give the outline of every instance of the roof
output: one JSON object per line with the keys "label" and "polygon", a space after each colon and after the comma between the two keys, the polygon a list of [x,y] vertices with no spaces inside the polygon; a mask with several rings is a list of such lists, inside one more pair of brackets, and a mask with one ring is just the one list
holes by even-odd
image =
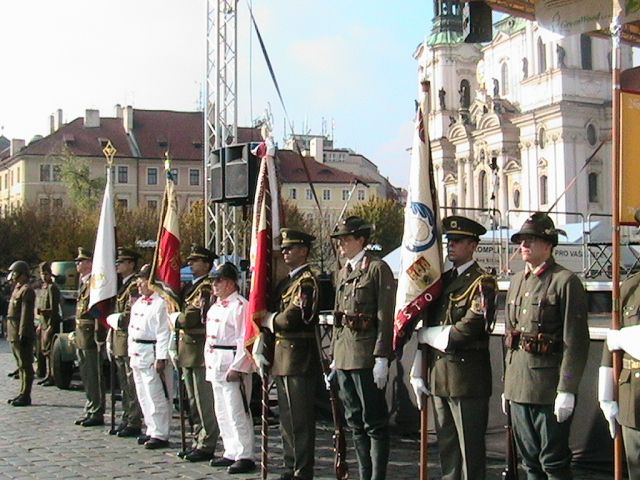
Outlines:
{"label": "roof", "polygon": [[357,180],[364,182],[374,182],[364,176],[357,176],[316,161],[313,157],[301,157],[298,153],[291,150],[277,150],[275,157],[280,178],[283,183],[305,183],[309,181],[303,165],[306,165],[313,183],[351,183]]}

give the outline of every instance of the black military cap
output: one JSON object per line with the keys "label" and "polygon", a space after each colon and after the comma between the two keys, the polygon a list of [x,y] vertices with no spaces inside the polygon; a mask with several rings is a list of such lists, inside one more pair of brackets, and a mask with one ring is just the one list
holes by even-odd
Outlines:
{"label": "black military cap", "polygon": [[150,278],[151,268],[151,264],[144,264],[140,269],[140,270],[137,275],[140,278],[148,280]]}
{"label": "black military cap", "polygon": [[511,241],[515,243],[520,243],[523,235],[530,235],[548,241],[555,247],[558,243],[558,234],[567,235],[562,229],[556,229],[553,221],[547,214],[540,212],[535,212],[525,221],[520,230],[520,231],[512,235]]}
{"label": "black military cap", "polygon": [[315,236],[308,234],[304,232],[292,229],[286,228],[282,228],[280,231],[280,247],[286,247],[298,245],[306,245],[308,248],[315,239]]}
{"label": "black military cap", "polygon": [[238,270],[235,265],[229,262],[227,262],[218,266],[217,266],[211,274],[212,279],[218,279],[225,278],[237,283],[238,277],[239,277]]}
{"label": "black military cap", "polygon": [[78,247],[78,254],[76,258],[75,257],[75,261],[88,260],[92,260],[93,254],[90,250],[86,249],[83,247]]}
{"label": "black military cap", "polygon": [[444,232],[448,240],[452,240],[468,238],[478,241],[480,236],[486,233],[487,229],[475,221],[462,216],[457,216],[452,216],[446,217],[442,220]]}
{"label": "black military cap", "polygon": [[134,250],[129,248],[123,247],[118,247],[117,252],[116,264],[125,261],[130,261],[135,262],[140,258],[140,254]]}
{"label": "black military cap", "polygon": [[219,257],[214,253],[208,249],[202,246],[196,244],[192,244],[190,253],[186,260],[189,261],[199,259],[201,259],[212,264],[214,260]]}
{"label": "black military cap", "polygon": [[50,263],[45,261],[46,262],[42,262],[39,264],[39,268],[40,274],[49,273],[47,274],[52,274],[52,271]]}
{"label": "black military cap", "polygon": [[330,236],[333,238],[337,238],[342,236],[360,234],[364,236],[369,236],[373,229],[372,225],[366,223],[365,220],[357,216],[350,216],[345,219],[339,224],[336,227]]}

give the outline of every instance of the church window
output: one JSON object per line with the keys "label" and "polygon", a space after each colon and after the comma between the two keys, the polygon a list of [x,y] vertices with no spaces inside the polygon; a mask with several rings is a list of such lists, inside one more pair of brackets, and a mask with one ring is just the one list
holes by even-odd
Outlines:
{"label": "church window", "polygon": [[509,77],[508,66],[507,62],[503,62],[501,66],[501,94],[504,96],[509,94]]}
{"label": "church window", "polygon": [[479,203],[479,208],[486,208],[487,184],[487,176],[484,170],[479,173],[478,189]]}
{"label": "church window", "polygon": [[593,203],[597,203],[599,200],[598,183],[598,174],[594,172],[590,172],[588,176],[588,192],[589,202]]}
{"label": "church window", "polygon": [[539,183],[540,205],[546,205],[548,202],[548,180],[547,175],[541,175],[540,178]]}
{"label": "church window", "polygon": [[538,58],[538,73],[540,74],[544,73],[547,69],[546,49],[546,45],[544,43],[541,38],[538,38],[537,46]]}
{"label": "church window", "polygon": [[546,144],[545,136],[546,132],[544,127],[543,127],[539,129],[538,136],[538,142],[540,149],[544,149]]}
{"label": "church window", "polygon": [[594,125],[590,123],[587,127],[587,139],[590,146],[595,146],[598,140],[598,137],[596,129]]}
{"label": "church window", "polygon": [[581,62],[582,69],[587,70],[592,70],[592,41],[589,35],[582,34],[580,37]]}

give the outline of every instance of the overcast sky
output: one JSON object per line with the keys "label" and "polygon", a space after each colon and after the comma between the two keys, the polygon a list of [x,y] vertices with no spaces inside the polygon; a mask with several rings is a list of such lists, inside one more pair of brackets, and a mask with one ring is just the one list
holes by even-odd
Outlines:
{"label": "overcast sky", "polygon": [[[49,115],[61,107],[66,122],[83,115],[86,108],[98,108],[103,116],[113,116],[115,103],[146,109],[199,110],[206,58],[206,4],[204,0],[18,0],[3,3],[0,38],[3,79],[0,83],[0,124],[6,137],[29,140],[36,134],[49,134]],[[352,148],[368,157],[398,186],[406,186],[408,179],[408,152],[412,134],[413,100],[417,95],[417,75],[413,52],[430,28],[432,16],[430,0],[404,0],[396,2],[377,0],[252,0],[255,14],[276,72],[289,113],[297,131],[321,132],[323,116],[330,132],[333,119],[336,146]],[[284,118],[255,37],[249,46],[250,27],[246,0],[239,1],[239,69],[242,80],[239,84],[239,125],[249,125],[270,103],[275,120],[277,142],[282,143]],[[252,96],[248,79],[251,70]]]}

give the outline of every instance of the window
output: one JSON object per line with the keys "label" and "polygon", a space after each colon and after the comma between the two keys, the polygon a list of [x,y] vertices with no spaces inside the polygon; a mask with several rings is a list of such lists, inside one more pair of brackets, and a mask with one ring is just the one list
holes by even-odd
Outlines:
{"label": "window", "polygon": [[544,127],[543,127],[539,129],[538,136],[538,143],[540,148],[543,149],[544,149],[546,144],[545,139],[545,134],[546,132]]}
{"label": "window", "polygon": [[48,210],[50,206],[50,199],[47,197],[41,197],[39,200],[39,204],[40,208],[44,210]]}
{"label": "window", "polygon": [[501,68],[501,93],[503,96],[508,95],[509,91],[509,77],[508,66],[507,62],[503,62]]}
{"label": "window", "polygon": [[331,200],[331,191],[328,189],[324,189],[323,192],[323,200]]}
{"label": "window", "polygon": [[118,198],[116,203],[117,207],[123,209],[127,209],[128,207],[128,199],[124,198]]}
{"label": "window", "polygon": [[580,38],[581,62],[582,69],[587,70],[592,70],[592,41],[589,35],[582,34]]}
{"label": "window", "polygon": [[479,207],[482,208],[486,208],[487,183],[487,177],[486,173],[483,169],[479,174],[478,185]]}
{"label": "window", "polygon": [[309,188],[307,189],[306,190],[306,200],[312,200],[313,198],[312,192],[310,188]]}
{"label": "window", "polygon": [[158,169],[154,167],[147,169],[147,184],[150,185],[157,185],[158,181]]}
{"label": "window", "polygon": [[598,137],[596,129],[594,125],[590,123],[587,127],[587,139],[590,146],[595,146],[598,140]]}
{"label": "window", "polygon": [[451,207],[451,211],[454,216],[457,212],[457,197],[454,195],[453,195],[450,202]]}
{"label": "window", "polygon": [[538,62],[538,74],[544,73],[547,69],[546,50],[546,46],[540,37],[538,40],[537,44]]}
{"label": "window", "polygon": [[175,184],[178,185],[178,169],[176,168],[172,168],[170,171],[173,178]]}
{"label": "window", "polygon": [[56,209],[62,208],[63,206],[63,202],[62,198],[54,198],[53,201],[53,207]]}
{"label": "window", "polygon": [[117,182],[120,184],[127,184],[128,182],[128,166],[124,165],[121,165],[117,166]]}
{"label": "window", "polygon": [[156,211],[158,207],[158,201],[154,199],[155,200],[147,200],[147,207],[148,209]]}
{"label": "window", "polygon": [[515,188],[513,194],[513,205],[516,209],[520,208],[520,203],[521,193],[519,188]]}
{"label": "window", "polygon": [[365,192],[364,190],[360,189],[357,192],[357,199],[360,201],[364,201],[366,197]]}
{"label": "window", "polygon": [[61,182],[62,179],[61,166],[60,164],[54,164],[52,167],[52,181],[55,182]]}
{"label": "window", "polygon": [[463,79],[460,84],[459,95],[460,93],[460,108],[468,108],[470,104],[470,85],[469,80]]}
{"label": "window", "polygon": [[200,171],[197,169],[190,169],[189,171],[190,185],[192,186],[196,186],[200,185]]}
{"label": "window", "polygon": [[546,175],[542,175],[540,176],[539,185],[540,201],[540,205],[544,205],[548,203],[548,179]]}
{"label": "window", "polygon": [[290,188],[289,193],[289,198],[294,200],[297,199],[297,189],[295,188]]}
{"label": "window", "polygon": [[51,180],[51,165],[47,164],[41,164],[40,167],[40,182],[50,182]]}
{"label": "window", "polygon": [[344,201],[348,200],[349,196],[349,190],[347,189],[343,189],[342,192],[342,200]]}
{"label": "window", "polygon": [[597,203],[599,201],[598,188],[598,174],[593,172],[588,174],[588,192],[589,202],[593,203]]}

